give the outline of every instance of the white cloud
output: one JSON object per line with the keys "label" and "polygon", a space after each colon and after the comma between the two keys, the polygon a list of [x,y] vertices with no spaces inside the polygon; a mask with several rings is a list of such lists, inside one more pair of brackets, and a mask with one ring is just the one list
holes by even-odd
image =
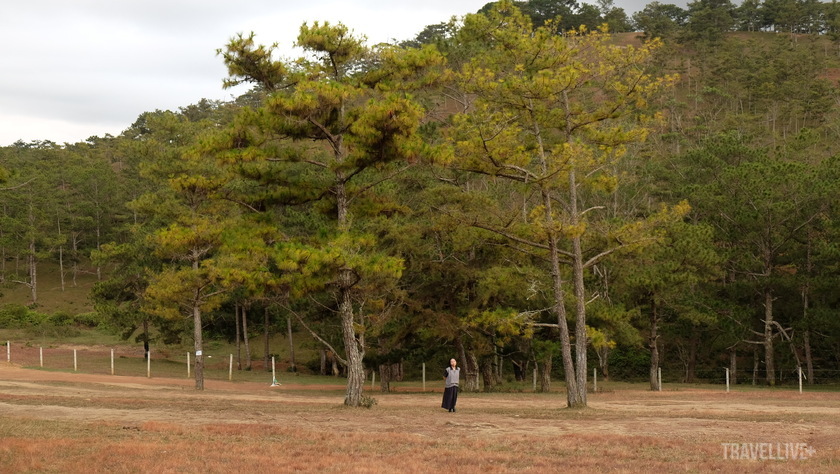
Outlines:
{"label": "white cloud", "polygon": [[6,1],[0,14],[0,62],[4,71],[0,76],[0,147],[18,140],[49,140],[60,143],[82,141],[93,135],[117,134],[129,126],[141,113],[158,109],[174,110],[202,99],[229,99],[233,92],[221,89],[221,81],[227,75],[224,65],[215,52],[237,33],[255,32],[260,43],[279,43],[281,51],[290,52],[301,23],[316,21],[342,22],[374,43],[396,39],[411,39],[425,26],[476,11],[488,0],[427,0],[423,1],[367,0],[248,0],[241,2],[218,0],[29,0],[18,2]]}

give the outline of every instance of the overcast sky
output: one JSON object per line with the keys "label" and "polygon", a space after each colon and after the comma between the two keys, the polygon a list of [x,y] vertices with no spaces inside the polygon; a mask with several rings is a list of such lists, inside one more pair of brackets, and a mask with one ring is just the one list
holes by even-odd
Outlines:
{"label": "overcast sky", "polygon": [[[145,111],[174,110],[202,99],[229,99],[245,90],[223,90],[220,83],[227,73],[215,51],[237,33],[255,32],[260,44],[279,43],[281,50],[292,45],[303,22],[322,21],[341,22],[369,39],[369,43],[413,38],[425,26],[477,11],[490,0],[246,0],[238,2],[227,0],[0,0],[0,147],[17,141],[48,140],[59,143],[83,141],[91,136],[118,135]],[[630,15],[648,2],[641,0],[615,0]]]}

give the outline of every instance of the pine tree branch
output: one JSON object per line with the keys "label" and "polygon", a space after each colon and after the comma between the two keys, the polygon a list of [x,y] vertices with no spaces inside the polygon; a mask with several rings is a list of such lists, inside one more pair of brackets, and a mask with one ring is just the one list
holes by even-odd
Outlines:
{"label": "pine tree branch", "polygon": [[322,343],[326,347],[331,351],[342,365],[348,366],[348,362],[340,356],[333,346],[322,338],[313,330],[307,325],[299,314],[284,304],[281,304],[280,306],[291,313],[315,339]]}

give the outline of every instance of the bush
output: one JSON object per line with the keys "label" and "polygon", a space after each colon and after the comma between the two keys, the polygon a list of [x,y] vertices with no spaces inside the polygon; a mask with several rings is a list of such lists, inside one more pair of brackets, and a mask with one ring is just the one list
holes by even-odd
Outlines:
{"label": "bush", "polygon": [[48,322],[55,326],[69,326],[73,325],[74,321],[74,316],[68,312],[62,311],[58,311],[47,318]]}
{"label": "bush", "polygon": [[377,400],[375,398],[368,396],[364,396],[364,394],[361,398],[360,402],[360,406],[370,409],[371,408],[377,404]]}
{"label": "bush", "polygon": [[0,307],[0,327],[11,329],[19,329],[27,327],[32,323],[30,315],[31,311],[25,306],[17,304],[7,304]]}
{"label": "bush", "polygon": [[37,334],[58,333],[68,334],[70,329],[99,327],[104,324],[101,316],[94,312],[75,315],[61,310],[51,315],[38,312],[20,304],[7,304],[0,306],[0,328],[34,330]]}

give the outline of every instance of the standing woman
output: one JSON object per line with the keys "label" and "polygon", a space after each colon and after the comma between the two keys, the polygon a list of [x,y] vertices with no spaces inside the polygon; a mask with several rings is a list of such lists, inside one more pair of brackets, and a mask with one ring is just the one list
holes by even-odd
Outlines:
{"label": "standing woman", "polygon": [[449,412],[455,412],[455,409],[459,387],[459,382],[460,368],[458,368],[456,360],[454,358],[450,360],[450,366],[445,369],[444,377],[445,379],[445,387],[442,404],[442,408],[448,409]]}

